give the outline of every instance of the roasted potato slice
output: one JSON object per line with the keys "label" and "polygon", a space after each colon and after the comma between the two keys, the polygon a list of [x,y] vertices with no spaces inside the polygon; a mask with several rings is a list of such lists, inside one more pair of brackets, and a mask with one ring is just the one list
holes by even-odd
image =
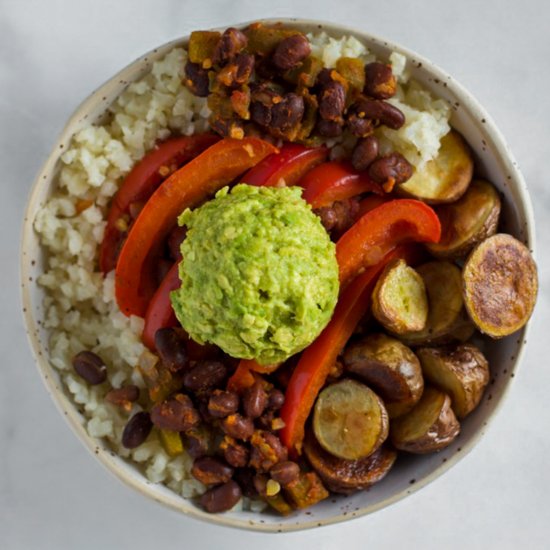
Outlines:
{"label": "roasted potato slice", "polygon": [[413,346],[432,344],[438,344],[452,342],[455,338],[461,340],[465,335],[467,340],[471,335],[474,329],[467,330],[471,325],[464,312],[462,292],[462,277],[459,267],[447,261],[432,261],[415,268],[423,280],[426,288],[429,305],[427,323],[422,331],[403,333],[398,336],[406,345]]}
{"label": "roasted potato slice", "polygon": [[464,299],[468,313],[479,330],[494,338],[500,338],[511,334],[523,327],[531,316],[535,303],[538,289],[537,268],[534,260],[526,246],[509,234],[496,234],[479,244],[469,256],[463,269],[464,287]]}
{"label": "roasted potato slice", "polygon": [[469,148],[460,134],[453,130],[442,138],[440,148],[436,158],[426,163],[422,169],[415,171],[410,179],[396,188],[399,194],[419,199],[431,204],[454,202],[463,195],[471,181],[473,170],[473,159]]}
{"label": "roasted potato slice", "polygon": [[373,391],[363,384],[350,379],[345,379],[327,387],[321,392],[315,405],[313,419],[313,428],[316,438],[325,450],[337,457],[350,460],[354,460],[367,457],[378,449],[388,436],[389,425],[388,414],[382,401]]}
{"label": "roasted potato slice", "polygon": [[451,398],[445,393],[433,387],[429,386],[424,389],[422,397],[415,407],[406,415],[392,421],[390,437],[395,448],[401,450],[417,454],[424,454],[440,450],[450,444],[460,432],[460,425],[451,407]]}
{"label": "roasted potato slice", "polygon": [[347,494],[367,488],[379,481],[387,474],[393,465],[397,456],[396,452],[388,447],[382,446],[368,457],[356,460],[347,460],[339,458],[325,451],[319,444],[312,433],[307,432],[303,449],[306,457],[312,467],[322,479],[327,488],[334,492]]}
{"label": "roasted potato slice", "polygon": [[501,208],[500,198],[494,186],[483,180],[474,180],[460,199],[454,203],[440,206],[435,208],[442,225],[442,235],[439,243],[430,243],[426,245],[429,251],[436,257],[457,259],[465,257],[474,246],[496,232]]}
{"label": "roasted potato slice", "polygon": [[381,334],[371,334],[352,344],[345,349],[343,360],[346,372],[350,373],[358,377],[377,392],[383,400],[390,419],[400,416],[410,411],[420,398],[424,387],[424,383],[420,363],[413,351],[397,339]]}
{"label": "roasted potato slice", "polygon": [[379,278],[372,294],[372,312],[375,318],[388,330],[397,334],[421,330],[425,327],[428,314],[428,302],[425,285],[421,276],[412,268],[408,266],[404,260],[400,259],[388,264]]}
{"label": "roasted potato slice", "polygon": [[417,353],[422,365],[422,369],[427,380],[437,387],[450,395],[452,402],[452,407],[457,417],[461,419],[468,415],[479,404],[485,388],[489,381],[490,375],[488,362],[480,350],[471,343],[450,347],[428,348],[417,349]]}

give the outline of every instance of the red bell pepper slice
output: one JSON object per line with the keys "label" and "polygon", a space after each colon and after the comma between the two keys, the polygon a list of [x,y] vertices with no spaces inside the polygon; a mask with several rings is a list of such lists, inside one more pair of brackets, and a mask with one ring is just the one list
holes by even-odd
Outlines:
{"label": "red bell pepper slice", "polygon": [[160,143],[140,161],[135,166],[126,177],[122,185],[112,201],[100,250],[99,264],[101,271],[105,274],[115,269],[119,252],[126,237],[126,232],[119,228],[120,220],[129,215],[131,205],[146,202],[174,167],[178,168],[193,158],[220,139],[217,135],[210,134],[176,137]]}
{"label": "red bell pepper slice", "polygon": [[381,186],[372,180],[366,172],[356,172],[349,162],[329,162],[318,165],[310,171],[297,183],[304,188],[303,197],[313,208],[317,208],[329,205],[335,201],[347,199],[366,192],[373,192],[379,194],[384,194]]}
{"label": "red bell pepper slice", "polygon": [[132,226],[120,254],[116,268],[115,283],[115,290],[117,302],[122,312],[127,315],[143,316],[156,289],[153,258],[162,245],[163,241],[175,224],[179,214],[186,208],[195,206],[225,185],[230,183],[241,174],[277,150],[272,144],[258,138],[245,138],[241,140],[226,138],[213,145],[170,176],[154,193],[147,202]]}
{"label": "red bell pepper slice", "polygon": [[343,290],[357,274],[360,270],[377,264],[394,248],[399,244],[410,241],[421,242],[438,242],[441,234],[441,227],[439,219],[432,208],[420,201],[409,199],[396,199],[382,204],[366,213],[339,239],[336,245],[336,253],[339,269],[340,286]]}
{"label": "red bell pepper slice", "polygon": [[292,374],[285,393],[285,401],[281,411],[281,418],[285,424],[280,433],[281,441],[293,455],[300,454],[304,433],[305,424],[319,392],[324,385],[331,368],[358,324],[369,308],[372,291],[379,275],[387,263],[396,258],[403,258],[410,262],[414,259],[416,253],[414,245],[404,245],[393,250],[375,265],[370,267],[354,279],[341,295],[330,322],[318,337],[302,354]]}
{"label": "red bell pepper slice", "polygon": [[142,337],[143,343],[151,350],[155,350],[155,337],[156,331],[162,328],[178,326],[179,325],[171,304],[170,297],[170,292],[181,287],[181,282],[179,276],[179,263],[175,262],[162,281],[159,287],[153,296],[150,302],[145,315],[145,322]]}
{"label": "red bell pepper slice", "polygon": [[256,186],[276,186],[282,178],[287,186],[295,185],[301,180],[304,175],[327,158],[329,150],[325,147],[309,148],[299,144],[287,143],[282,146],[279,153],[269,156],[249,171],[241,178],[241,182]]}

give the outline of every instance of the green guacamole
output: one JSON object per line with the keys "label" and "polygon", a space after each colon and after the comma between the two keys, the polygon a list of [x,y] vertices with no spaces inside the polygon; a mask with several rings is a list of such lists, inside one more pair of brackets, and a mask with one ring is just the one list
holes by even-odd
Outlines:
{"label": "green guacamole", "polygon": [[251,186],[239,183],[229,192],[227,187],[218,192],[215,198],[194,211],[186,210],[179,218],[180,225],[186,225],[188,232],[181,248],[183,259],[179,267],[181,289],[171,292],[171,301],[178,320],[193,339],[200,343],[214,343],[233,357],[257,360],[261,365],[281,362],[308,346],[329,322],[336,303],[339,287],[335,247],[316,215],[301,197],[302,189],[297,187],[280,188]]}

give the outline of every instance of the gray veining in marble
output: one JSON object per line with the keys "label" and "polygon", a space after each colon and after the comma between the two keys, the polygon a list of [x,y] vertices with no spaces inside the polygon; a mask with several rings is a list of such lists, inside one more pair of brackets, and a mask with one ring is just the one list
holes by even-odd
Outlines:
{"label": "gray veining in marble", "polygon": [[[550,535],[549,401],[550,371],[548,364],[550,218],[549,151],[550,75],[548,59],[550,52],[550,4],[542,1],[387,1],[382,2],[281,0],[271,5],[259,2],[172,0],[140,1],[0,0],[0,266],[1,301],[0,334],[0,546],[1,550],[119,548],[237,548],[260,544],[263,549],[309,545],[318,548],[398,548],[547,549]],[[228,530],[198,523],[167,510],[125,488],[100,467],[70,432],[43,388],[28,349],[19,310],[18,279],[18,244],[23,210],[31,182],[69,114],[90,91],[131,60],[156,45],[195,29],[266,16],[292,15],[329,20],[360,27],[399,42],[431,58],[465,85],[491,113],[511,146],[532,192],[536,217],[541,291],[525,357],[503,409],[478,447],[445,476],[413,496],[371,516],[342,525],[279,537]]]}

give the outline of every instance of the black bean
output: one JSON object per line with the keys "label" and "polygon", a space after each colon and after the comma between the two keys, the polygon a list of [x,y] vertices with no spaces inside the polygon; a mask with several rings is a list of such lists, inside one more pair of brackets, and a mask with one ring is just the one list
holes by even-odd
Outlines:
{"label": "black bean", "polygon": [[264,430],[256,430],[252,436],[250,442],[252,447],[250,460],[249,464],[257,470],[261,472],[267,472],[277,463],[281,461],[286,461],[288,457],[287,449],[282,444],[279,438],[271,432]]}
{"label": "black bean", "polygon": [[271,468],[269,472],[272,479],[277,482],[284,486],[290,483],[298,478],[300,473],[300,469],[297,463],[290,461],[283,461],[276,464]]}
{"label": "black bean", "polygon": [[390,187],[389,191],[396,185],[403,183],[409,179],[412,175],[413,169],[410,163],[399,153],[392,153],[392,154],[379,158],[370,165],[368,172],[369,176],[376,182]]}
{"label": "black bean", "polygon": [[209,389],[213,388],[222,384],[227,376],[227,369],[223,363],[216,361],[203,360],[205,361],[200,361],[190,370],[185,374],[183,382],[185,387],[189,390],[196,392],[203,392]]}
{"label": "black bean", "polygon": [[260,382],[256,382],[249,388],[244,391],[242,399],[244,413],[249,417],[253,419],[260,417],[266,408],[268,401],[268,397],[266,392]]}
{"label": "black bean", "polygon": [[387,99],[395,95],[397,87],[395,78],[392,72],[391,66],[378,62],[373,62],[365,65],[365,82],[364,93],[377,99]]}
{"label": "black bean", "polygon": [[308,57],[311,52],[311,47],[307,38],[301,34],[296,34],[283,39],[277,46],[273,54],[272,59],[273,64],[279,69],[284,70],[289,70],[296,66],[307,57]]}
{"label": "black bean", "polygon": [[316,132],[320,135],[324,137],[337,137],[341,135],[343,131],[343,124],[339,121],[319,119],[316,125]]}
{"label": "black bean", "polygon": [[208,407],[208,411],[211,416],[215,418],[223,418],[237,411],[239,406],[239,398],[237,394],[233,392],[221,390],[215,390],[209,398]]}
{"label": "black bean", "polygon": [[137,447],[145,441],[151,431],[153,425],[148,412],[143,411],[135,414],[130,418],[123,431],[122,438],[122,444],[125,448],[132,449]]}
{"label": "black bean", "polygon": [[223,453],[227,463],[234,467],[243,467],[247,465],[249,458],[249,449],[244,445],[238,442],[233,438],[226,435],[220,445],[220,449]]}
{"label": "black bean", "polygon": [[353,151],[351,161],[354,168],[358,171],[365,171],[373,161],[378,157],[379,148],[378,139],[373,135],[372,135],[363,139],[359,140]]}
{"label": "black bean", "polygon": [[172,328],[161,328],[155,332],[155,348],[163,363],[170,371],[175,372],[187,368],[189,363],[185,340],[180,335],[176,329]]}
{"label": "black bean", "polygon": [[221,426],[224,433],[236,439],[247,440],[251,437],[254,431],[254,424],[252,419],[244,417],[237,413],[229,416],[222,420]]}
{"label": "black bean", "polygon": [[268,402],[267,409],[277,410],[279,409],[284,405],[285,397],[283,392],[275,388],[270,392]]}
{"label": "black bean", "polygon": [[242,492],[239,486],[235,481],[231,480],[224,484],[209,490],[202,495],[200,499],[201,506],[209,513],[217,513],[229,510],[234,506],[235,506],[242,496]]}
{"label": "black bean", "polygon": [[199,64],[188,61],[184,70],[185,74],[184,83],[195,96],[202,97],[207,97],[209,93],[209,80],[208,71],[202,68],[203,67]]}
{"label": "black bean", "polygon": [[72,362],[75,370],[89,385],[97,385],[103,383],[107,377],[107,368],[103,360],[95,353],[88,351],[81,351],[74,357]]}
{"label": "black bean", "polygon": [[209,452],[211,435],[209,431],[202,426],[194,428],[185,432],[186,449],[188,454],[193,458],[198,458],[206,455]]}
{"label": "black bean", "polygon": [[288,130],[301,121],[305,110],[303,97],[293,93],[287,93],[281,101],[273,105],[271,109],[271,126],[274,128],[283,132]]}
{"label": "black bean", "polygon": [[343,86],[340,82],[332,81],[323,87],[319,95],[319,113],[322,119],[333,121],[340,121],[345,107],[345,91]]}
{"label": "black bean", "polygon": [[247,45],[248,40],[245,34],[241,31],[235,28],[228,28],[223,33],[213,53],[213,62],[216,64],[224,64],[234,58],[236,54],[240,52]]}
{"label": "black bean", "polygon": [[219,459],[213,457],[206,456],[195,459],[191,472],[195,478],[205,485],[215,485],[224,483],[230,480],[233,474],[233,468],[229,466]]}
{"label": "black bean", "polygon": [[154,406],[151,410],[151,419],[154,425],[161,429],[165,429],[179,432],[184,431],[197,427],[200,422],[200,417],[191,400],[187,395],[177,393],[174,397]]}

